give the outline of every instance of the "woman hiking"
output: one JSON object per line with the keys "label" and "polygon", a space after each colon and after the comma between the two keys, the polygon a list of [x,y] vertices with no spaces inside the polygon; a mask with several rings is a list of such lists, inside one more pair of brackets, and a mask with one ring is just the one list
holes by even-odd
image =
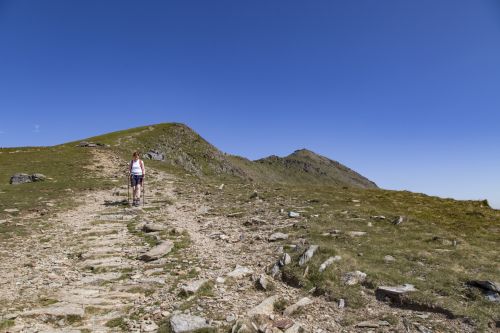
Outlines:
{"label": "woman hiking", "polygon": [[141,189],[142,184],[143,186],[143,181],[145,174],[145,170],[143,161],[139,157],[139,152],[135,151],[131,160],[129,170],[130,178],[130,182],[133,189],[133,206],[139,206],[140,201]]}

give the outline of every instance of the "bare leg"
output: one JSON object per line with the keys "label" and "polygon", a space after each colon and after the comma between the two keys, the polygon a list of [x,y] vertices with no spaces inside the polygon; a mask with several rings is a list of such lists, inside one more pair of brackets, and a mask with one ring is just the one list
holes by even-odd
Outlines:
{"label": "bare leg", "polygon": [[140,200],[141,192],[141,186],[139,183],[136,187],[137,194],[136,198],[138,199],[136,200]]}

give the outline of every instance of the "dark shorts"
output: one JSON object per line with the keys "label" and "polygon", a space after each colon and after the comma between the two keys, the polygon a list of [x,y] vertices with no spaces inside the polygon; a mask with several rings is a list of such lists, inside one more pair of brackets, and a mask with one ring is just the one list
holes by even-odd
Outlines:
{"label": "dark shorts", "polygon": [[131,186],[134,187],[138,185],[138,184],[142,185],[143,180],[143,176],[141,175],[131,175]]}

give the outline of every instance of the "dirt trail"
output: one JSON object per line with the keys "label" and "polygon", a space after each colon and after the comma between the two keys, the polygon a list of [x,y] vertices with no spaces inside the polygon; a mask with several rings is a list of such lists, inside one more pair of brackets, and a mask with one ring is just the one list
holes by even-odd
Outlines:
{"label": "dirt trail", "polygon": [[[227,331],[238,317],[244,317],[247,311],[269,296],[278,295],[292,303],[307,295],[306,291],[292,288],[281,282],[275,281],[275,290],[266,292],[257,290],[251,277],[266,273],[266,267],[280,256],[282,248],[262,238],[277,227],[269,224],[259,229],[244,227],[243,221],[214,214],[202,195],[169,174],[152,170],[147,176],[148,194],[146,205],[136,208],[125,207],[120,201],[126,197],[127,188],[122,185],[111,191],[94,192],[79,198],[79,206],[51,220],[52,228],[44,234],[34,233],[31,238],[2,249],[0,260],[0,292],[1,298],[0,315],[15,324],[7,332],[111,332],[115,331],[156,332],[159,325],[173,314],[184,313],[201,316],[211,321],[211,325]],[[313,332],[340,332],[344,310],[338,308],[337,303],[309,296],[314,301],[307,309],[288,319]],[[163,241],[172,241],[175,245],[172,251],[160,259],[149,262],[137,259],[155,244]],[[180,295],[182,285],[199,280],[210,281],[203,292],[188,297]],[[121,171],[116,156],[109,156],[102,151],[96,154],[96,162],[114,173]],[[363,310],[367,317],[383,312],[403,317],[406,313],[375,303]],[[238,265],[248,267],[254,273],[242,278],[227,278],[227,274]],[[165,230],[145,234],[140,230],[145,222],[154,222]],[[436,320],[443,320],[438,315],[431,315]],[[391,329],[405,329],[402,325]]]}

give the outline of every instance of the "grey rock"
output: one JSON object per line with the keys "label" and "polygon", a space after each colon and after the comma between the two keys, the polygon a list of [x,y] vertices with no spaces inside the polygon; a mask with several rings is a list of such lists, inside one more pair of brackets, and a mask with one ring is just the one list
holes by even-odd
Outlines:
{"label": "grey rock", "polygon": [[402,224],[402,223],[406,221],[406,217],[402,216],[400,216],[396,217],[393,221],[393,224],[396,225]]}
{"label": "grey rock", "polygon": [[356,323],[356,327],[363,328],[378,328],[382,326],[389,326],[390,324],[386,321],[364,321],[357,324]]}
{"label": "grey rock", "polygon": [[155,232],[164,231],[168,229],[168,227],[164,225],[157,223],[147,223],[143,225],[142,230],[143,231],[147,233],[150,232]]}
{"label": "grey rock", "polygon": [[206,319],[198,316],[194,316],[186,314],[176,314],[171,317],[170,321],[171,329],[173,333],[185,333],[194,332],[198,330],[205,329],[210,329],[212,328]]}
{"label": "grey rock", "polygon": [[289,316],[308,305],[309,305],[314,302],[310,299],[306,297],[304,297],[294,304],[287,307],[283,312],[283,313],[285,316]]}
{"label": "grey rock", "polygon": [[364,236],[368,233],[360,231],[359,231],[351,231],[347,233],[349,236],[354,237],[359,237]]}
{"label": "grey rock", "polygon": [[386,255],[385,257],[384,255],[384,262],[386,263],[390,263],[395,262],[395,258],[394,257],[390,255]]}
{"label": "grey rock", "polygon": [[227,274],[228,277],[231,277],[236,279],[240,279],[247,276],[252,274],[254,272],[251,269],[243,266],[237,265],[233,271]]}
{"label": "grey rock", "polygon": [[19,209],[15,208],[12,208],[8,209],[4,209],[4,212],[10,213],[14,213],[19,212]]}
{"label": "grey rock", "polygon": [[47,177],[44,175],[39,173],[35,173],[30,176],[32,181],[35,182],[39,181],[43,181],[46,180]]}
{"label": "grey rock", "polygon": [[305,331],[305,330],[302,325],[298,323],[294,323],[291,327],[285,330],[284,333],[304,333]]}
{"label": "grey rock", "polygon": [[262,219],[255,217],[254,217],[247,221],[243,225],[250,226],[254,225],[257,226],[266,224],[266,221]]}
{"label": "grey rock", "polygon": [[381,286],[377,288],[375,294],[377,299],[381,301],[388,299],[395,302],[401,302],[404,295],[410,292],[417,291],[417,290],[413,285],[409,284],[405,284],[401,286]]}
{"label": "grey rock", "polygon": [[283,233],[279,232],[271,234],[268,240],[270,241],[268,242],[273,242],[281,240],[285,240],[288,239],[288,234]]}
{"label": "grey rock", "polygon": [[261,274],[258,278],[256,282],[256,285],[259,289],[264,290],[268,290],[273,289],[273,284],[265,274]]}
{"label": "grey rock", "polygon": [[208,280],[206,279],[199,279],[201,280],[192,281],[180,287],[182,293],[185,295],[190,295],[194,294],[199,291],[199,290],[202,286],[208,282]]}
{"label": "grey rock", "polygon": [[319,246],[317,245],[310,245],[308,249],[303,253],[299,260],[299,266],[302,266],[309,262],[312,257],[313,257],[315,253],[319,248]]}
{"label": "grey rock", "polygon": [[335,262],[341,260],[341,257],[337,255],[329,258],[324,262],[320,265],[319,270],[319,272],[323,272],[324,271]]}
{"label": "grey rock", "polygon": [[58,317],[61,316],[84,316],[84,309],[82,305],[70,304],[62,303],[58,303],[51,306],[43,308],[37,309],[32,310],[24,312],[23,315],[27,316],[36,315],[45,315]]}
{"label": "grey rock", "polygon": [[251,317],[261,315],[268,316],[274,312],[274,303],[280,298],[276,295],[273,295],[263,300],[260,304],[248,311],[247,315]]}
{"label": "grey rock", "polygon": [[468,282],[469,285],[481,289],[485,295],[486,299],[492,302],[500,302],[500,284],[497,282],[485,280],[473,280]]}
{"label": "grey rock", "polygon": [[355,271],[353,272],[349,272],[345,274],[342,276],[342,280],[343,284],[348,285],[355,285],[362,282],[366,279],[366,273],[359,271]]}
{"label": "grey rock", "polygon": [[345,307],[345,301],[344,299],[340,299],[338,303],[338,307],[341,309]]}
{"label": "grey rock", "polygon": [[288,217],[293,218],[301,217],[300,216],[300,214],[296,212],[291,211],[288,213]]}
{"label": "grey rock", "polygon": [[156,260],[162,257],[167,254],[172,250],[174,246],[173,242],[169,240],[165,240],[160,244],[154,247],[144,254],[139,257],[140,260],[147,261],[151,261]]}
{"label": "grey rock", "polygon": [[23,173],[15,173],[10,179],[10,184],[17,185],[15,184],[20,184],[32,182],[30,175]]}

